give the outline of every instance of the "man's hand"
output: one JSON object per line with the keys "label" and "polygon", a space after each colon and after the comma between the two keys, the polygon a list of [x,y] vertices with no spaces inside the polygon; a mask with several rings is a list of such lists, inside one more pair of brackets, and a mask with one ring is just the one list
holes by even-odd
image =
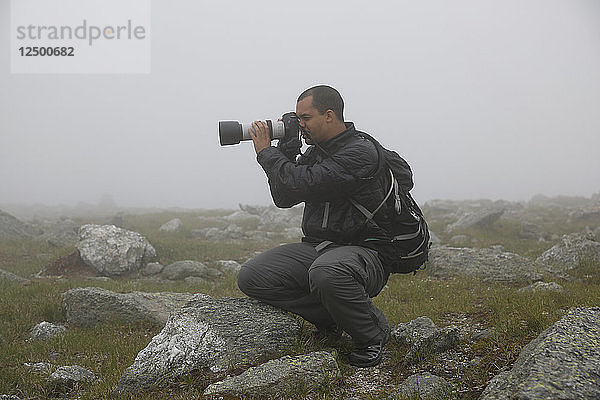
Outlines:
{"label": "man's hand", "polygon": [[270,133],[269,129],[267,125],[264,121],[254,121],[252,124],[252,128],[248,130],[251,138],[252,138],[256,154],[257,154],[264,149],[271,146],[271,142]]}

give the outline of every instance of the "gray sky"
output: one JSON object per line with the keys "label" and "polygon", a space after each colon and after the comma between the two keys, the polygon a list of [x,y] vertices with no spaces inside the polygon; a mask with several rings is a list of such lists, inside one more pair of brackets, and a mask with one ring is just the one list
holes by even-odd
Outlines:
{"label": "gray sky", "polygon": [[346,118],[404,156],[413,168],[416,186],[413,193],[416,200],[485,198],[527,201],[535,193],[591,196],[600,189],[600,2],[595,0],[330,1],[277,2],[273,1],[153,1],[151,35],[152,59],[151,74],[10,74],[8,0],[0,0],[0,167],[0,203],[74,204],[80,200],[95,203],[107,192],[122,206],[175,206],[199,208],[234,207],[239,203],[268,204],[270,199],[265,178],[250,143],[221,148],[218,143],[217,120],[226,119],[251,120],[278,116],[294,108],[297,95],[312,85],[326,83],[338,88],[346,103]]}

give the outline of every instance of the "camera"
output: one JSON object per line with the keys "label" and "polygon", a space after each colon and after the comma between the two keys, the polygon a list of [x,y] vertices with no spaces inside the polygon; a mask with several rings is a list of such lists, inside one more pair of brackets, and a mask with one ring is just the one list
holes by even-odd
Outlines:
{"label": "camera", "polygon": [[[299,140],[300,131],[298,118],[294,112],[284,113],[280,120],[267,120],[265,121],[269,129],[271,139],[290,140],[295,139]],[[248,130],[252,128],[250,123],[241,123],[237,121],[219,121],[218,126],[219,134],[219,138],[221,146],[238,144],[242,141],[252,140]]]}

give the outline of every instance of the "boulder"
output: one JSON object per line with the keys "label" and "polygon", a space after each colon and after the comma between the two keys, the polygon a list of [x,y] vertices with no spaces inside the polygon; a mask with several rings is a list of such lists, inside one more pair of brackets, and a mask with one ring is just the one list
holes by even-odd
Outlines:
{"label": "boulder", "polygon": [[0,281],[10,282],[15,283],[23,283],[28,282],[28,279],[19,276],[7,271],[0,269]]}
{"label": "boulder", "polygon": [[49,376],[48,381],[56,391],[66,391],[72,389],[74,386],[83,384],[92,383],[98,379],[94,373],[78,365],[71,366],[63,366],[58,368]]}
{"label": "boulder", "polygon": [[63,294],[63,306],[66,312],[66,319],[69,324],[84,326],[94,326],[101,323],[117,322],[122,323],[131,323],[141,321],[147,321],[161,325],[165,324],[171,312],[185,305],[194,295],[187,293],[145,293],[141,292],[117,293],[97,287],[71,289]]}
{"label": "boulder", "polygon": [[153,263],[149,263],[141,270],[141,274],[145,276],[152,276],[161,273],[164,268],[164,266],[157,262],[151,262]]}
{"label": "boulder", "polygon": [[522,282],[532,282],[542,279],[542,272],[545,266],[534,262],[526,258],[516,254],[488,248],[459,248],[439,246],[430,249],[429,260],[426,264],[424,272],[432,276],[441,278],[454,277],[469,277],[479,279],[488,282],[503,282],[507,283]]}
{"label": "boulder", "polygon": [[35,326],[30,333],[30,338],[34,340],[45,340],[63,334],[66,330],[65,326],[60,325],[56,325],[46,321],[43,321]]}
{"label": "boulder", "polygon": [[218,260],[217,263],[220,269],[224,272],[231,272],[238,273],[241,268],[241,263],[240,265],[237,261],[231,260]]}
{"label": "boulder", "polygon": [[165,385],[170,381],[193,371],[209,370],[213,373],[222,373],[231,368],[254,364],[289,351],[295,342],[300,326],[296,318],[281,310],[253,299],[245,298],[230,298],[214,299],[206,295],[197,294],[182,308],[172,313],[162,331],[152,339],[148,346],[138,354],[133,364],[124,373],[117,386],[117,393],[123,394],[140,392],[157,385]]}
{"label": "boulder", "polygon": [[577,268],[581,262],[593,262],[600,263],[600,242],[596,241],[595,234],[589,233],[573,233],[568,235],[564,235],[558,243],[538,257],[537,261],[540,262],[563,267],[567,270]]}
{"label": "boulder", "polygon": [[190,260],[184,260],[175,262],[164,267],[160,274],[163,279],[174,280],[183,280],[189,277],[198,277],[207,280],[211,280],[220,276],[221,272],[213,268],[209,268],[202,262]]}
{"label": "boulder", "polygon": [[79,240],[77,244],[77,248],[84,263],[92,267],[102,275],[109,276],[128,274],[136,271],[156,257],[156,252],[148,240],[138,233],[119,228],[113,225],[90,225],[81,226],[79,233]]}
{"label": "boulder", "polygon": [[600,307],[592,308],[574,308],[561,319],[524,347],[510,370],[501,373],[490,381],[479,400],[506,399],[519,399],[523,400],[534,399],[596,399],[600,398],[600,313]]}
{"label": "boulder", "polygon": [[333,356],[329,352],[320,351],[298,356],[285,356],[281,358],[269,361],[256,367],[251,368],[239,375],[211,385],[206,388],[203,395],[227,395],[232,396],[271,397],[279,398],[287,396],[294,398],[302,394],[327,385],[341,377],[341,373]]}
{"label": "boulder", "polygon": [[402,323],[395,326],[391,334],[399,343],[410,346],[403,362],[405,366],[413,365],[432,355],[444,352],[455,347],[459,344],[460,338],[459,329],[455,326],[451,326],[440,329],[436,326],[430,318],[423,316],[406,323]]}
{"label": "boulder", "polygon": [[0,210],[0,239],[15,238],[22,238],[29,237],[33,236],[37,234],[36,230],[32,227],[24,223],[15,217],[8,213]]}
{"label": "boulder", "polygon": [[450,233],[457,230],[466,229],[473,227],[486,228],[490,228],[500,217],[504,213],[504,209],[499,210],[495,209],[484,209],[468,213],[459,218],[457,221],[451,224],[446,227],[446,232]]}
{"label": "boulder", "polygon": [[[396,392],[401,396],[412,399],[431,400],[446,398],[450,398],[453,389],[451,384],[443,378],[432,374],[428,372],[416,374],[410,376],[397,387]],[[396,399],[398,395],[394,394],[390,399]]]}
{"label": "boulder", "polygon": [[183,226],[183,225],[182,221],[178,218],[174,218],[162,225],[159,229],[160,231],[171,232],[176,232],[181,230]]}

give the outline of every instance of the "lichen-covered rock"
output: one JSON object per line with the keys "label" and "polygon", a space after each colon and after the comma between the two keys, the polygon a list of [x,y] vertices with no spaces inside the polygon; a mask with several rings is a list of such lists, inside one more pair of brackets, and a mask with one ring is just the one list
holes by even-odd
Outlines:
{"label": "lichen-covered rock", "polygon": [[159,229],[160,231],[171,232],[176,232],[182,229],[183,225],[182,221],[178,218],[174,218],[162,225]]}
{"label": "lichen-covered rock", "polygon": [[391,335],[394,338],[400,343],[404,345],[411,345],[419,338],[431,335],[439,329],[429,317],[425,316],[421,316],[421,317],[414,319],[407,323],[401,323],[396,325],[393,329]]}
{"label": "lichen-covered rock", "polygon": [[225,371],[229,368],[258,363],[266,358],[282,354],[289,350],[294,343],[300,325],[294,317],[281,310],[253,299],[243,298],[233,298],[213,299],[205,295],[196,295],[186,306],[172,313],[164,328],[137,356],[132,366],[127,369],[119,381],[117,389],[117,393],[135,393],[157,385],[166,384],[171,380],[193,371],[207,368],[216,373]]}
{"label": "lichen-covered rock", "polygon": [[202,262],[190,260],[185,260],[181,261],[178,261],[168,265],[163,268],[160,274],[162,278],[170,280],[183,280],[189,277],[196,277],[209,280],[219,277],[221,275],[220,271],[213,268],[209,268]]}
{"label": "lichen-covered rock", "polygon": [[571,310],[559,321],[543,332],[535,339],[524,347],[511,370],[499,374],[491,380],[479,400],[506,399],[532,400],[537,399],[600,399],[600,307],[593,308],[576,308]]}
{"label": "lichen-covered rock", "polygon": [[453,348],[458,345],[460,338],[459,328],[451,326],[440,329],[436,326],[430,318],[423,316],[413,320],[408,323],[401,323],[395,326],[390,335],[401,344],[410,346],[404,360],[405,365],[412,365],[432,355],[440,353]]}
{"label": "lichen-covered rock", "polygon": [[404,365],[408,366],[416,364],[436,354],[442,353],[455,347],[460,343],[460,335],[458,327],[454,326],[449,326],[435,331],[425,336],[418,337],[412,344],[403,361]]}
{"label": "lichen-covered rock", "polygon": [[145,276],[151,276],[159,274],[164,268],[164,266],[157,262],[147,263],[146,266],[141,270],[141,274]]}
{"label": "lichen-covered rock", "polygon": [[241,374],[210,385],[205,389],[204,395],[222,395],[263,397],[278,397],[299,395],[298,388],[302,389],[303,393],[310,392],[322,386],[326,386],[341,376],[337,363],[333,356],[329,352],[320,351],[304,355],[296,356],[285,356],[281,358],[269,361],[256,367],[251,368]]}
{"label": "lichen-covered rock", "polygon": [[581,262],[600,262],[600,242],[596,241],[594,233],[575,233],[563,236],[558,243],[538,257],[537,261],[553,265],[559,265],[569,269],[577,268]]}
{"label": "lichen-covered rock", "polygon": [[65,326],[60,325],[56,325],[47,321],[43,321],[35,326],[30,333],[30,338],[34,340],[42,340],[49,339],[56,336],[63,334],[66,330]]}
{"label": "lichen-covered rock", "polygon": [[238,273],[241,268],[241,264],[236,261],[232,260],[218,260],[217,263],[220,269],[225,272],[233,272]]}
{"label": "lichen-covered rock", "polygon": [[161,325],[165,324],[171,312],[185,305],[194,295],[187,293],[146,293],[140,292],[118,293],[95,287],[71,289],[63,294],[63,306],[66,312],[66,319],[69,324],[84,326],[94,326],[101,323],[115,322],[122,323],[129,323],[141,321],[147,321]]}
{"label": "lichen-covered rock", "polygon": [[[451,384],[443,378],[432,374],[428,372],[416,374],[410,376],[398,386],[396,391],[399,395],[407,397],[411,399],[433,400],[436,399],[448,398],[451,394],[453,389]],[[391,398],[398,398],[394,394]]]}
{"label": "lichen-covered rock", "polygon": [[424,272],[432,276],[444,278],[449,277],[468,277],[480,279],[486,282],[502,282],[509,283],[538,281],[542,279],[542,273],[544,266],[519,255],[495,249],[483,248],[479,249],[471,248],[459,248],[438,246],[431,249],[429,253],[429,260],[426,265]]}
{"label": "lichen-covered rock", "polygon": [[79,240],[77,244],[77,248],[84,263],[92,267],[102,275],[110,276],[128,274],[139,270],[156,256],[155,250],[145,237],[138,233],[119,228],[113,225],[95,225],[89,224],[81,227],[79,231]]}
{"label": "lichen-covered rock", "polygon": [[78,365],[74,365],[72,366],[62,366],[57,369],[49,376],[48,381],[54,388],[55,390],[62,391],[68,390],[77,385],[83,384],[92,383],[98,379],[94,373]]}
{"label": "lichen-covered rock", "polygon": [[464,215],[455,222],[446,227],[446,232],[450,233],[461,229],[465,229],[476,226],[482,228],[488,228],[501,217],[505,210],[487,209],[482,210],[478,210]]}

